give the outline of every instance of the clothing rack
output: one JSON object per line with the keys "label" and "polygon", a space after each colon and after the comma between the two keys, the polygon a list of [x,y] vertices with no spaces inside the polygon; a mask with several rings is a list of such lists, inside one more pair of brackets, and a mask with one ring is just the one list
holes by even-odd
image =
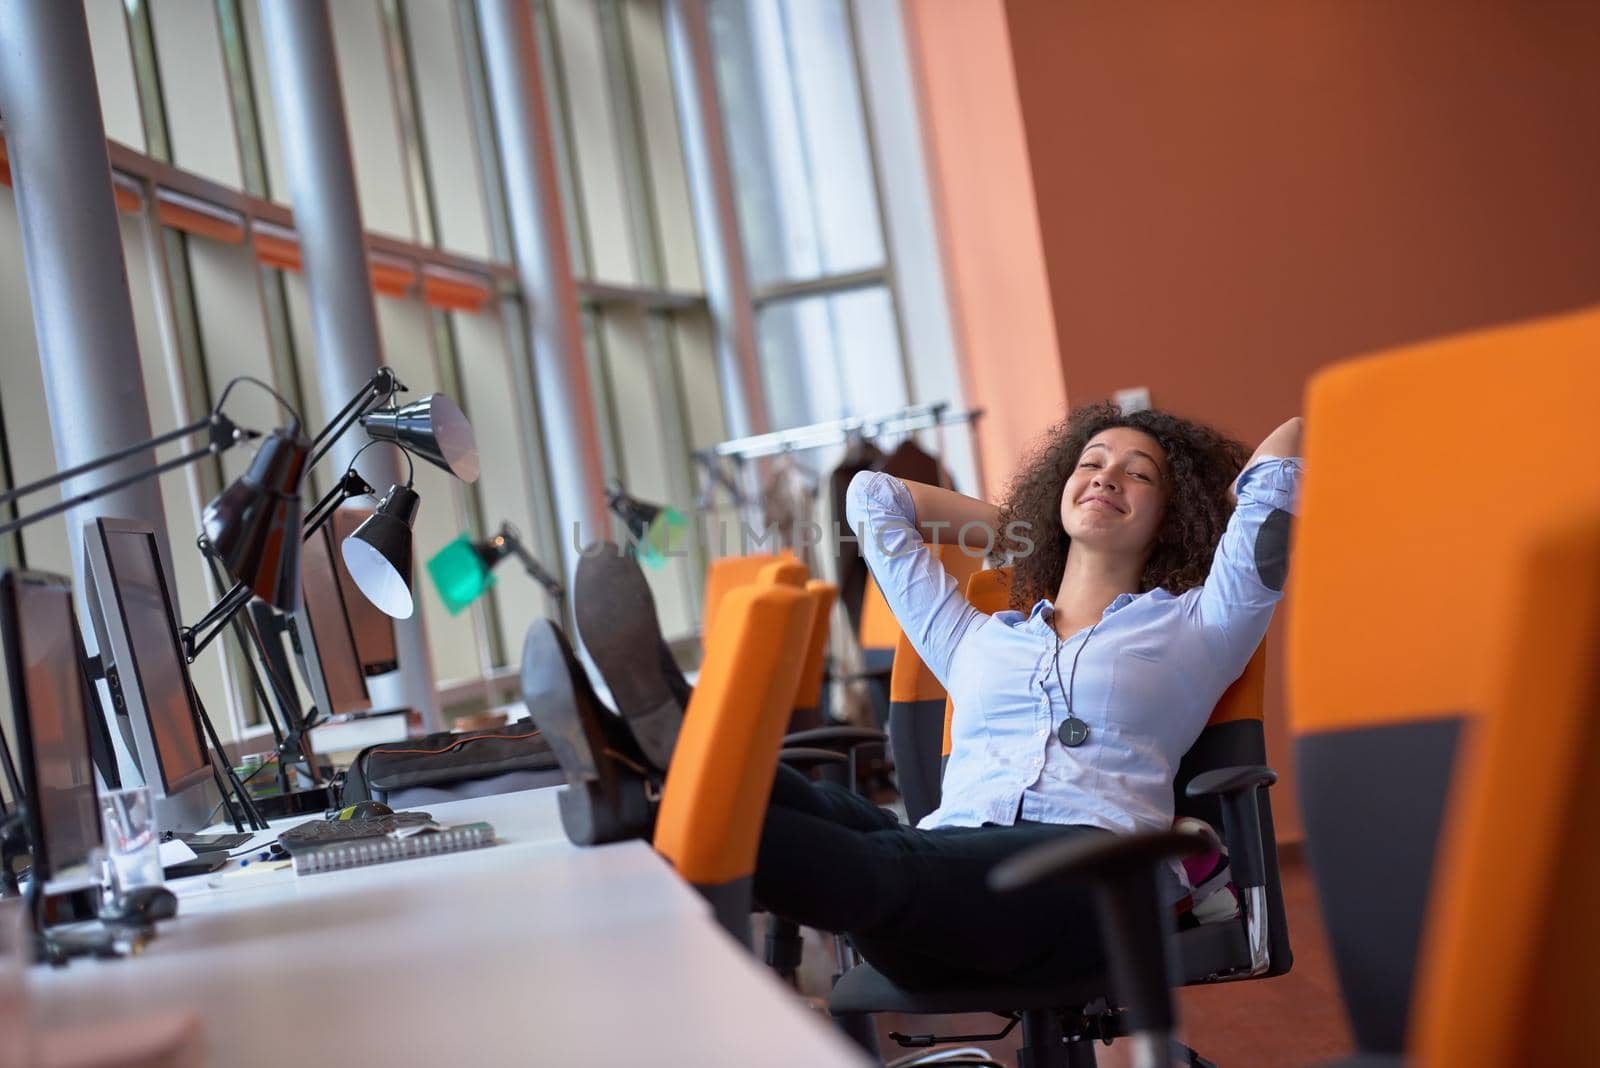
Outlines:
{"label": "clothing rack", "polygon": [[715,459],[728,458],[744,460],[846,443],[854,437],[875,437],[886,434],[908,433],[940,426],[975,422],[983,413],[982,409],[950,411],[948,401],[910,406],[870,417],[850,417],[730,440],[697,451],[709,468]]}

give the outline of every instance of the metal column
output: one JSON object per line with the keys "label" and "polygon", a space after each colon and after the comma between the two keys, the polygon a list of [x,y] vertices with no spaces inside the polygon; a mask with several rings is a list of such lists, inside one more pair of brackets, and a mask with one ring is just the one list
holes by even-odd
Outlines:
{"label": "metal column", "polygon": [[718,365],[729,435],[736,438],[769,431],[760,369],[753,306],[736,211],[731,170],[714,75],[713,60],[704,0],[665,0],[665,20],[674,84],[679,102],[685,161],[690,185],[704,284],[715,327]]}
{"label": "metal column", "polygon": [[[45,0],[12,0],[0,4],[0,97],[55,456],[59,469],[74,467],[152,436],[87,26],[82,4]],[[149,478],[64,513],[81,614],[86,618],[82,525],[93,516],[110,514],[153,524],[170,588],[176,589],[159,483]],[[152,451],[68,481],[60,491],[65,498],[134,474],[155,464]]]}
{"label": "metal column", "polygon": [[509,217],[514,261],[527,306],[525,315],[539,407],[551,461],[550,474],[566,575],[570,578],[576,565],[575,541],[587,543],[607,536],[600,445],[586,363],[576,288],[571,269],[532,9],[527,0],[478,0],[477,13]]}
{"label": "metal column", "polygon": [[[383,363],[330,18],[323,0],[274,0],[260,5],[265,49],[284,160],[306,278],[324,420],[328,420],[365,385]],[[438,729],[439,719],[432,661],[420,610],[408,620],[395,620],[399,671],[372,680],[373,699],[379,705],[402,705],[417,709],[430,729]],[[383,481],[401,481],[403,467],[392,449],[373,449],[363,457],[363,471]],[[335,471],[342,471],[365,438],[358,433],[345,435],[331,451]],[[449,507],[449,501],[436,501],[432,507]]]}

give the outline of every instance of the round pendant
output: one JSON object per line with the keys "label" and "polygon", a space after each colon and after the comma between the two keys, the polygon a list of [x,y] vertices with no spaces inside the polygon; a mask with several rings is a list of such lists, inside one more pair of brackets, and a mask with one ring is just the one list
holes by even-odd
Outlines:
{"label": "round pendant", "polygon": [[1060,726],[1058,730],[1058,738],[1063,745],[1070,748],[1074,748],[1082,745],[1087,741],[1089,734],[1089,725],[1076,717],[1068,717]]}

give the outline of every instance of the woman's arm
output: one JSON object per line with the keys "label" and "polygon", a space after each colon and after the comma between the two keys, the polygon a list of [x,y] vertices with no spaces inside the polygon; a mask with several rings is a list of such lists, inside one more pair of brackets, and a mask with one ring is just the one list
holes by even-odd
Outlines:
{"label": "woman's arm", "polygon": [[1236,505],[1213,559],[1211,570],[1195,603],[1201,623],[1206,627],[1212,644],[1214,663],[1230,681],[1242,670],[1265,633],[1275,604],[1280,600],[1287,575],[1290,526],[1297,502],[1302,463],[1300,456],[1303,419],[1294,416],[1264,438],[1229,491]]}
{"label": "woman's arm", "polygon": [[[1303,429],[1303,417],[1296,416],[1289,419],[1273,430],[1260,444],[1241,470],[1247,470],[1262,457],[1271,456],[1282,458],[1300,458]],[[1236,493],[1237,482],[1228,489],[1231,502],[1237,504],[1238,500]]]}
{"label": "woman's arm", "polygon": [[974,552],[980,552],[999,541],[999,509],[996,505],[938,486],[902,480],[912,499],[919,528],[925,540],[933,544],[954,544],[964,527],[968,528],[963,544]]}
{"label": "woman's arm", "polygon": [[[933,674],[948,687],[955,649],[972,625],[978,622],[979,613],[962,595],[956,583],[917,528],[918,510],[907,483],[881,472],[860,472],[851,479],[846,496],[846,519],[877,584],[899,624]],[[921,487],[960,500],[959,495],[929,487]]]}

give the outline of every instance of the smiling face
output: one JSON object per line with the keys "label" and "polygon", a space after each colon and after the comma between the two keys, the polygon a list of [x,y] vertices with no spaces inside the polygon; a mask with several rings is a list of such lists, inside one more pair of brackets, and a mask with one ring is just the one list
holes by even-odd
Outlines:
{"label": "smiling face", "polygon": [[1094,435],[1081,453],[1063,488],[1060,506],[1061,524],[1072,541],[1102,551],[1145,555],[1150,551],[1163,521],[1170,490],[1170,476],[1164,451],[1151,435],[1128,427],[1114,427]]}

